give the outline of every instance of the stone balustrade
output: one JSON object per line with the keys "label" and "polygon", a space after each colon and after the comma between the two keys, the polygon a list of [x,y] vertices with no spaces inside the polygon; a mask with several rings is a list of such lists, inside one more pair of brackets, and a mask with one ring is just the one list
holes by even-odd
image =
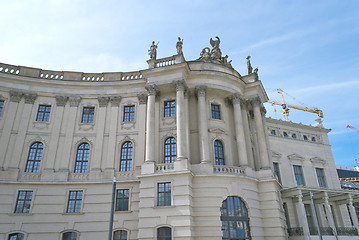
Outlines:
{"label": "stone balustrade", "polygon": [[161,67],[173,65],[176,63],[175,60],[175,56],[172,56],[170,57],[159,59],[158,58],[155,62],[155,67]]}
{"label": "stone balustrade", "polygon": [[170,171],[174,170],[174,163],[165,163],[163,164],[157,164],[156,167],[156,171]]}
{"label": "stone balustrade", "polygon": [[245,174],[244,169],[240,167],[228,166],[220,165],[218,165],[213,167],[214,172],[218,173],[222,173],[237,174]]}
{"label": "stone balustrade", "polygon": [[121,80],[125,81],[126,80],[136,80],[143,79],[143,75],[138,71],[134,72],[132,72],[122,73],[122,75]]}
{"label": "stone balustrade", "polygon": [[63,72],[56,71],[42,70],[41,69],[39,77],[42,78],[46,79],[61,80],[65,77],[64,76]]}
{"label": "stone balustrade", "polygon": [[69,176],[69,180],[75,181],[88,180],[89,178],[89,173],[70,173]]}
{"label": "stone balustrade", "polygon": [[13,74],[18,75],[20,72],[20,68],[19,66],[15,66],[7,64],[0,63],[0,72],[11,74]]}

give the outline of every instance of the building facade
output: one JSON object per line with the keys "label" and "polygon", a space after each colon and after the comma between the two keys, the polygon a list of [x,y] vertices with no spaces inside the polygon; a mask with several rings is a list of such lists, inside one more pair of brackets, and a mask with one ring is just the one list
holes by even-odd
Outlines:
{"label": "building facade", "polygon": [[309,193],[313,193],[321,231],[325,239],[342,239],[357,238],[358,221],[353,205],[357,197],[353,191],[341,190],[327,135],[329,131],[321,126],[313,127],[266,118],[263,103],[268,99],[257,73],[257,68],[253,71],[248,59],[248,75],[240,75],[221,54],[218,41],[211,40],[212,50],[203,50],[197,61],[185,61],[182,52],[182,43],[177,45],[178,55],[156,60],[156,45],[151,46],[149,69],[135,72],[89,73],[45,70],[5,64],[0,65],[0,239],[12,240],[71,239],[82,240],[105,239],[108,233],[112,190],[112,178],[116,177],[116,188],[113,239],[317,239],[316,222],[311,207]]}

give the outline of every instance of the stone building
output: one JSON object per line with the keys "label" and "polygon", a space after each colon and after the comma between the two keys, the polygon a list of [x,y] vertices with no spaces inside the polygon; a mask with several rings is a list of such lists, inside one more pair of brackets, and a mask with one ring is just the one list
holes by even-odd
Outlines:
{"label": "stone building", "polygon": [[255,68],[253,72],[248,57],[248,75],[240,75],[221,54],[218,37],[216,42],[211,39],[212,50],[206,47],[197,61],[185,61],[182,52],[182,43],[177,45],[178,55],[156,60],[156,45],[151,46],[149,68],[135,72],[89,73],[46,70],[0,63],[0,239],[9,240],[75,239],[88,240],[106,239],[109,227],[113,176],[117,179],[113,232],[114,239],[273,239],[317,239],[317,222],[311,207],[309,193],[313,193],[320,229],[325,239],[357,239],[358,220],[353,205],[357,196],[352,190],[341,190],[327,135],[329,131],[321,126],[314,127],[266,118],[263,104],[268,98]]}

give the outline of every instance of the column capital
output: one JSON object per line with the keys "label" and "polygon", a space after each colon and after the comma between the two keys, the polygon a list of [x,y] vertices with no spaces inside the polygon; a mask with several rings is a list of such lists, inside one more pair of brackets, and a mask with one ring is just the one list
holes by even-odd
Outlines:
{"label": "column capital", "polygon": [[108,104],[110,100],[110,97],[106,97],[100,96],[98,97],[99,107],[106,107]]}
{"label": "column capital", "polygon": [[71,107],[78,107],[81,100],[81,97],[79,96],[73,96],[69,97],[70,108]]}
{"label": "column capital", "polygon": [[155,84],[148,84],[146,85],[145,86],[146,91],[147,89],[148,95],[148,96],[152,95],[156,95],[155,96],[159,94],[159,90],[157,85]]}
{"label": "column capital", "polygon": [[261,110],[261,113],[264,117],[267,112],[264,106],[262,106],[260,110]]}
{"label": "column capital", "polygon": [[11,102],[15,102],[19,103],[23,95],[23,92],[11,90],[12,91],[9,91],[10,96],[10,100]]}
{"label": "column capital", "polygon": [[195,88],[195,90],[197,98],[200,96],[205,96],[206,94],[207,86],[203,85],[197,85]]}
{"label": "column capital", "polygon": [[175,86],[176,92],[179,91],[187,91],[188,88],[185,80],[181,79],[183,80],[179,80],[173,81],[173,83]]}
{"label": "column capital", "polygon": [[239,93],[236,93],[232,95],[231,100],[232,98],[232,103],[235,104],[241,104],[242,107],[243,102],[244,102],[248,101],[243,97],[243,95]]}
{"label": "column capital", "polygon": [[111,106],[115,106],[118,107],[120,103],[121,99],[121,97],[119,96],[113,96],[111,97],[110,98]]}
{"label": "column capital", "polygon": [[55,96],[56,100],[56,105],[59,106],[65,106],[68,100],[68,97],[66,96]]}
{"label": "column capital", "polygon": [[26,105],[27,104],[33,104],[35,101],[37,97],[37,94],[35,93],[24,93],[24,97]]}
{"label": "column capital", "polygon": [[252,106],[260,106],[262,102],[261,98],[258,96],[254,97],[253,97],[249,99],[250,102]]}
{"label": "column capital", "polygon": [[138,101],[139,99],[139,104],[146,104],[147,102],[147,97],[148,97],[146,93],[141,93],[137,95]]}

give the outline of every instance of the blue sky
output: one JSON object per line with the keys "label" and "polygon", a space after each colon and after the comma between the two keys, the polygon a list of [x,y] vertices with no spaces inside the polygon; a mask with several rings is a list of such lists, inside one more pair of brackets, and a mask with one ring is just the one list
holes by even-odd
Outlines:
{"label": "blue sky", "polygon": [[[71,0],[53,1],[49,0],[5,1],[0,0],[0,62],[54,70],[63,70],[89,72],[114,72],[138,70],[147,68],[147,51],[152,41],[159,41],[158,58],[170,56],[176,53],[175,45],[178,35],[184,39],[183,51],[187,60],[197,59],[202,48],[209,46],[209,38],[217,36],[221,38],[221,47],[223,55],[228,54],[234,68],[242,74],[246,74],[246,56],[251,55],[252,65],[259,68],[259,75],[270,98],[276,100],[281,99],[274,89],[280,88],[300,101],[287,97],[287,103],[301,106],[300,102],[304,102],[308,107],[317,107],[324,111],[324,126],[333,130],[329,135],[336,164],[352,166],[356,164],[354,159],[359,159],[359,133],[345,128],[349,124],[359,128],[359,47],[359,0],[335,1],[328,0],[246,1],[192,1],[111,1]],[[316,114],[291,110],[291,121],[315,125]],[[276,114],[271,105],[266,104],[268,117],[281,118],[279,106]]]}

